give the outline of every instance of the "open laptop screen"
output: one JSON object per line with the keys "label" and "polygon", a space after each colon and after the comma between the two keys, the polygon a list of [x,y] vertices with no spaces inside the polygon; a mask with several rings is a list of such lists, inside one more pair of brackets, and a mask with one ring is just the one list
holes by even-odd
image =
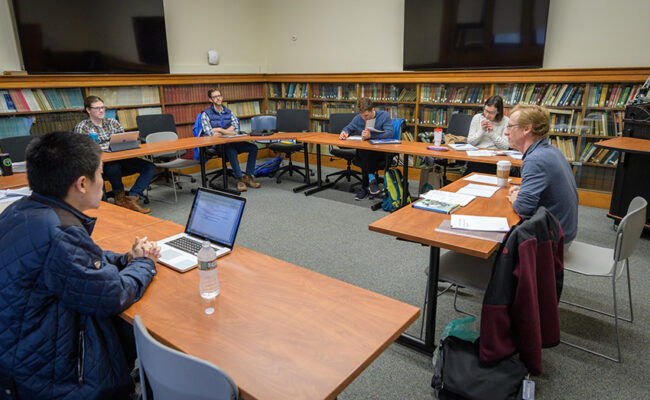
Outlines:
{"label": "open laptop screen", "polygon": [[201,188],[197,193],[186,229],[186,233],[206,238],[219,244],[232,248],[243,213],[243,209],[245,204],[245,199],[236,196],[232,196],[225,193],[211,191]]}

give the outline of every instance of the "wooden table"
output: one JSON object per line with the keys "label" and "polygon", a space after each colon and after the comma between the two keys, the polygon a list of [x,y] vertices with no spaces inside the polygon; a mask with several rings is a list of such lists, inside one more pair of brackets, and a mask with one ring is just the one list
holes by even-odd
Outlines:
{"label": "wooden table", "polygon": [[[436,232],[435,229],[446,219],[450,219],[450,215],[409,207],[404,207],[369,225],[370,230],[414,242],[430,246],[427,302],[429,303],[428,311],[424,317],[425,341],[405,335],[400,338],[400,342],[428,354],[432,353],[435,348],[434,336],[435,332],[437,300],[437,289],[440,249],[442,248],[486,259],[499,248],[500,243],[444,233]],[[458,209],[453,213],[467,215],[473,215],[506,217],[510,226],[517,224],[521,219],[513,210],[507,198],[507,188],[501,188],[490,198],[477,197],[466,206]],[[460,179],[446,186],[442,190],[454,192],[470,183],[464,179]],[[520,182],[520,178],[513,178],[512,182]],[[474,173],[468,176],[478,175]]]}
{"label": "wooden table", "polygon": [[7,189],[13,189],[28,186],[27,173],[14,173],[13,175],[5,176],[0,176],[0,189],[4,190]]}
{"label": "wooden table", "polygon": [[[91,209],[84,212],[88,216],[98,218],[91,236],[94,241],[96,241],[123,235],[128,232],[155,224],[159,223],[161,220],[148,214],[144,214],[134,211],[107,202],[101,201],[98,209]],[[126,235],[133,243],[135,235],[126,234]]]}
{"label": "wooden table", "polygon": [[[211,316],[204,313],[205,304],[198,294],[198,272],[194,270],[181,274],[158,264],[158,274],[141,299],[122,314],[123,318],[131,322],[136,314],[140,315],[150,332],[161,341],[179,350],[206,360],[223,368],[239,386],[242,397],[248,399],[333,399],[406,329],[419,315],[418,308],[236,245],[233,253],[218,260],[221,293],[213,304],[215,311]],[[122,252],[129,249],[136,235],[158,240],[183,230],[183,226],[162,220],[115,236],[113,222],[107,217],[111,210],[102,205],[96,215],[100,216],[93,237],[102,248]],[[127,213],[129,219],[135,214]]]}

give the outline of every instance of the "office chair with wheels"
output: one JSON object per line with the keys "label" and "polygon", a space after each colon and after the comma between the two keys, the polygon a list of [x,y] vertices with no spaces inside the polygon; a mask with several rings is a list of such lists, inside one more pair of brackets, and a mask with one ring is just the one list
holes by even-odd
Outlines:
{"label": "office chair with wheels", "polygon": [[[149,115],[140,115],[136,117],[137,126],[139,131],[139,138],[143,143],[147,143],[147,138],[149,134],[160,132],[172,132],[177,134],[176,126],[173,115],[169,114],[153,114]],[[166,173],[157,175],[154,179],[155,180],[161,177],[165,177],[168,181],[171,176],[167,170]],[[192,175],[183,174],[179,172],[176,176],[184,176],[190,178],[191,182],[196,182],[196,179]],[[170,161],[171,160],[177,157],[175,153],[169,156]]]}
{"label": "office chair with wheels", "polygon": [[276,131],[277,121],[277,117],[272,115],[258,115],[260,116],[255,116],[251,118],[251,132],[271,132]]}
{"label": "office chair with wheels", "polygon": [[[301,109],[279,109],[277,112],[277,128],[279,132],[307,132],[309,129],[309,110]],[[276,182],[281,184],[281,176],[288,172],[291,177],[294,172],[302,176],[306,182],[306,172],[304,167],[295,166],[292,162],[291,155],[302,150],[304,145],[295,143],[286,143],[278,142],[269,144],[269,148],[275,152],[284,153],[286,159],[288,159],[288,164],[279,168],[276,174]],[[310,170],[309,173],[314,174]]]}
{"label": "office chair with wheels", "polygon": [[206,361],[170,348],[157,341],[147,330],[140,316],[135,314],[133,326],[139,365],[140,380],[142,387],[142,400],[150,400],[150,395],[154,396],[156,400],[165,400],[180,399],[193,400],[216,399],[222,400],[239,399],[239,391],[231,377],[224,371],[215,365]]}
{"label": "office chair with wheels", "polygon": [[[330,155],[346,160],[347,165],[345,170],[332,173],[327,175],[325,181],[329,183],[330,177],[337,176],[339,177],[334,181],[334,184],[338,183],[341,179],[346,178],[347,182],[351,182],[351,178],[354,178],[361,182],[362,178],[360,173],[351,169],[352,163],[356,156],[356,150],[348,148],[335,146],[330,146]],[[335,113],[330,116],[328,133],[332,133],[339,134],[345,126],[349,124],[356,115],[355,113]]]}
{"label": "office chair with wheels", "polygon": [[[612,284],[613,314],[582,305],[562,300],[563,303],[607,316],[614,319],[617,357],[612,357],[563,340],[562,343],[595,355],[617,362],[621,362],[621,355],[618,322],[619,319],[629,322],[633,322],[633,313],[630,280],[629,259],[635,250],[643,230],[646,218],[647,202],[644,198],[638,196],[631,201],[626,215],[620,223],[617,230],[613,249],[605,248],[577,241],[573,241],[564,256],[564,266],[565,270],[585,276],[592,277],[601,277],[611,279]],[[630,318],[619,317],[617,305],[616,281],[625,273],[627,278],[628,298],[630,310]]]}
{"label": "office chair with wheels", "polygon": [[22,136],[16,136],[10,137],[0,138],[0,150],[4,153],[9,153],[9,154],[13,163],[25,161],[26,156],[25,152],[28,145],[35,136],[29,135]]}
{"label": "office chair with wheels", "polygon": [[[174,190],[175,202],[177,202],[177,196],[176,187],[182,189],[180,183],[175,179],[174,170],[191,167],[199,165],[199,161],[181,158],[187,151],[175,151],[171,152],[152,155],[152,160],[157,168],[162,168],[165,170],[157,176],[170,174],[171,178],[172,186]],[[174,132],[157,132],[147,135],[146,143],[163,142],[161,141],[177,140],[179,136]],[[156,175],[153,180],[157,179]]]}
{"label": "office chair with wheels", "polygon": [[[378,170],[384,169],[384,175],[386,174],[385,171],[390,168],[393,163],[399,166],[399,161],[397,158],[398,155],[394,153],[385,153],[385,158],[383,163],[378,166]],[[402,131],[405,127],[405,120],[401,118],[393,119],[392,122],[393,134],[392,139],[400,140]],[[379,210],[382,206],[383,201],[380,201],[370,206],[373,211]],[[376,176],[379,183],[383,182],[383,180],[380,176]],[[384,187],[384,191],[381,195],[382,197],[386,197],[386,190]],[[358,165],[356,160],[354,160],[355,165]],[[408,194],[406,193],[403,195],[408,196]]]}
{"label": "office chair with wheels", "polygon": [[[224,158],[225,156],[223,149],[223,145],[205,147],[206,161],[211,158]],[[208,181],[208,185],[216,189],[220,189],[220,187],[213,182],[224,174],[224,170],[218,167],[217,169],[206,174],[206,177],[211,176],[210,180]],[[193,126],[192,131],[194,137],[200,137],[202,132],[201,116],[202,112],[198,113]],[[199,162],[200,158],[198,148],[193,148],[193,159]],[[227,176],[234,177],[234,175],[231,169],[227,168],[225,172]]]}

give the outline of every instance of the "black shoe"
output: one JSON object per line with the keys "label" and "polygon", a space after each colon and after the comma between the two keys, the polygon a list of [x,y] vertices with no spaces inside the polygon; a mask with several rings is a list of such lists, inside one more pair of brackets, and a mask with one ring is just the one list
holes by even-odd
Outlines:
{"label": "black shoe", "polygon": [[369,190],[370,194],[374,196],[378,195],[381,191],[380,190],[376,179],[373,179],[369,184]]}
{"label": "black shoe", "polygon": [[367,189],[364,187],[360,187],[357,191],[355,198],[355,200],[359,201],[360,200],[365,199],[368,195],[369,194]]}

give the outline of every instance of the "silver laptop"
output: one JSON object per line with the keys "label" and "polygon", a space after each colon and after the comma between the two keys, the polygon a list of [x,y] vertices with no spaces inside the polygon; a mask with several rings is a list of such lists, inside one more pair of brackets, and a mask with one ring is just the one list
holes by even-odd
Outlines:
{"label": "silver laptop", "polygon": [[140,132],[136,131],[128,131],[130,132],[119,133],[115,133],[111,135],[109,143],[109,151],[114,152],[127,150],[137,148],[139,147],[138,137]]}
{"label": "silver laptop", "polygon": [[221,257],[231,252],[233,248],[245,205],[246,199],[242,197],[201,187],[197,191],[184,232],[158,241],[161,251],[159,262],[180,272],[185,272],[197,266],[197,254],[205,240],[209,240],[217,253],[217,257]]}

